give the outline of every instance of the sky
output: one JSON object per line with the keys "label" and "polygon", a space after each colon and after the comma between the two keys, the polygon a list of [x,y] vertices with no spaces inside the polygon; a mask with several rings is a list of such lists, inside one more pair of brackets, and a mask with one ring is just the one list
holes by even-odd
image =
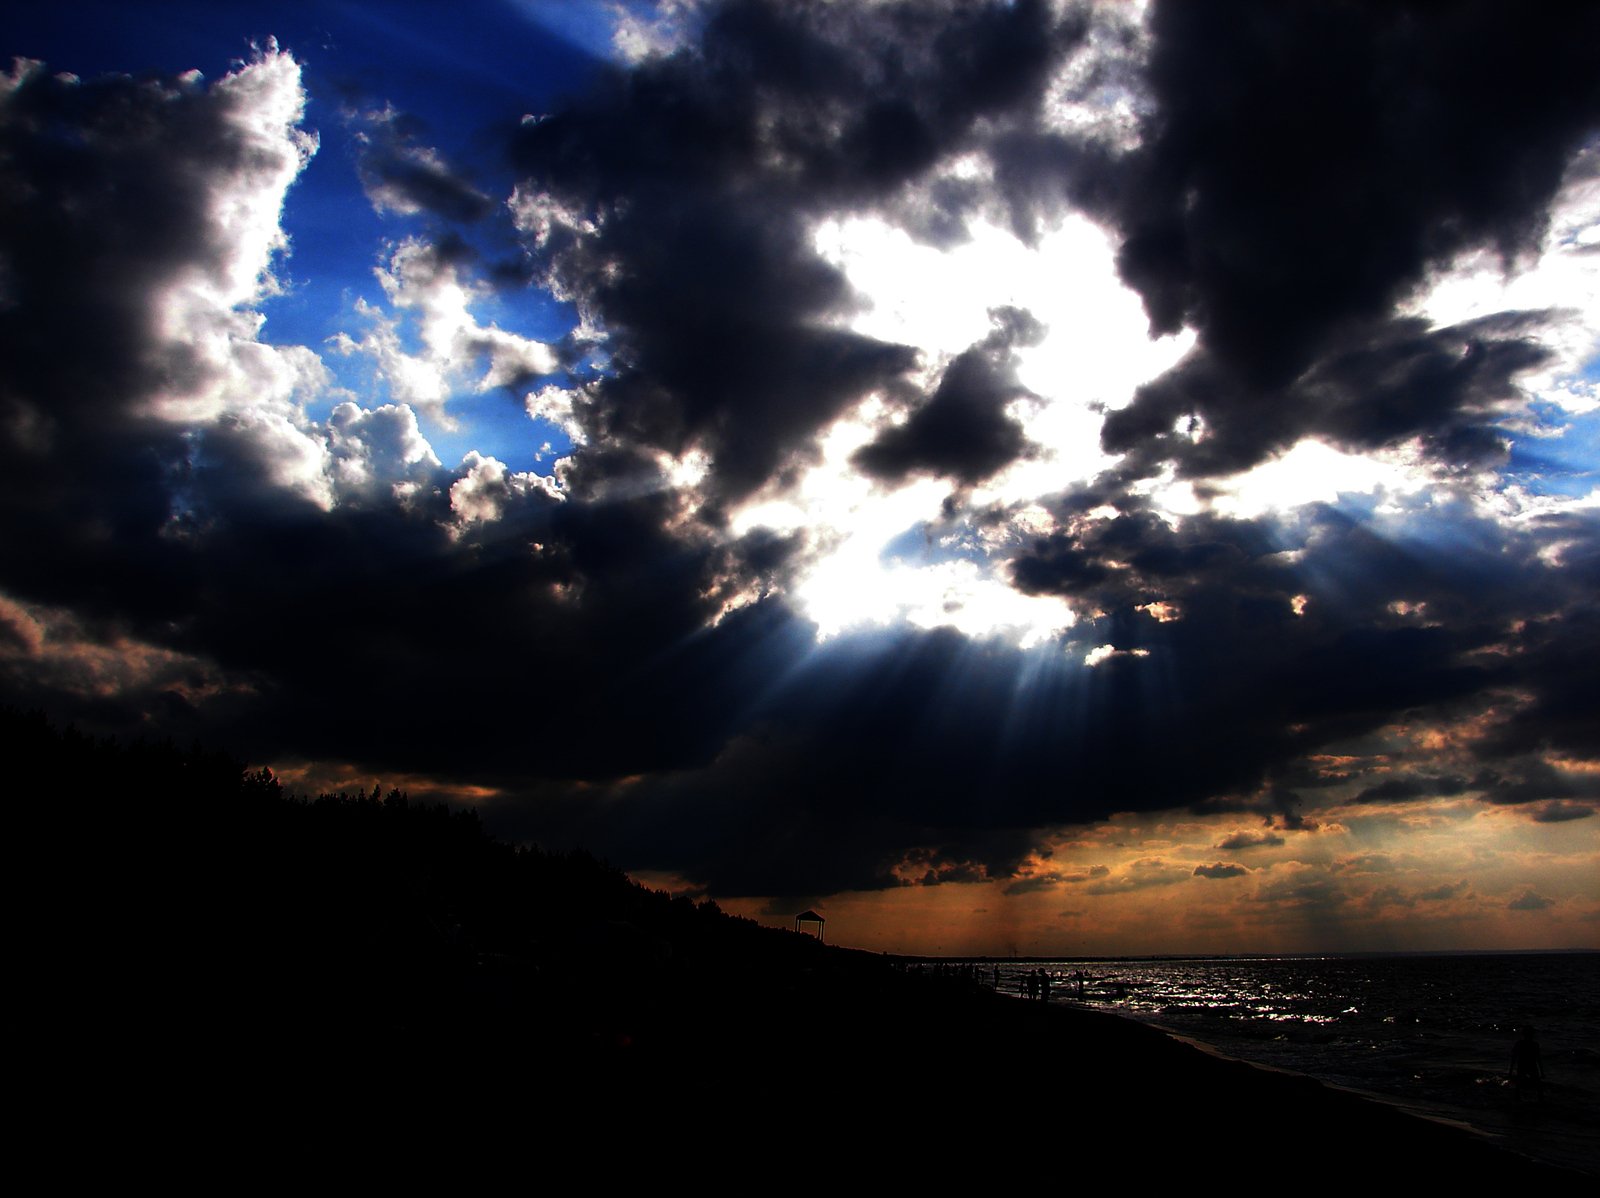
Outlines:
{"label": "sky", "polygon": [[644,883],[780,926],[815,907],[832,941],[886,952],[1086,955],[1600,947],[1600,72],[1600,5],[672,0],[353,3],[52,3],[7,17],[0,71],[0,700],[97,733],[221,745],[304,793],[378,785],[474,808],[503,839],[593,851]]}

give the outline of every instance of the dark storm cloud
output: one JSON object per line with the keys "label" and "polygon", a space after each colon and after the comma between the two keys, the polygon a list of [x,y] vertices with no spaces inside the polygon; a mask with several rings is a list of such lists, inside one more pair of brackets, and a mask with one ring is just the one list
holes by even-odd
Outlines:
{"label": "dark storm cloud", "polygon": [[1600,523],[1591,512],[1577,513],[1540,527],[1538,533],[1554,544],[1564,546],[1558,573],[1571,587],[1573,598],[1561,607],[1535,608],[1527,622],[1519,627],[1514,642],[1529,671],[1540,677],[1541,685],[1526,703],[1479,745],[1480,755],[1491,760],[1552,751],[1584,757],[1593,753],[1600,724],[1600,701],[1589,664],[1600,659],[1600,604],[1594,597],[1600,593]]}
{"label": "dark storm cloud", "polygon": [[[228,586],[227,604],[209,604],[192,618],[192,638],[231,668],[261,671],[301,706],[277,733],[285,747],[312,758],[345,757],[446,773],[469,766],[480,777],[503,777],[529,767],[554,777],[605,777],[704,761],[729,733],[733,696],[755,686],[768,655],[787,649],[787,629],[756,611],[706,629],[723,598],[742,581],[736,552],[661,531],[679,500],[668,491],[594,505],[557,504],[536,493],[511,503],[499,521],[456,540],[441,526],[443,512],[352,511],[342,518],[233,523],[227,544],[209,547],[213,584]],[[317,566],[307,577],[286,579],[269,563],[291,553]],[[326,686],[330,659],[359,682],[360,698]]]}
{"label": "dark storm cloud", "polygon": [[1102,441],[1132,475],[1151,474],[1170,459],[1185,477],[1225,475],[1247,468],[1311,435],[1356,450],[1417,436],[1432,456],[1457,464],[1502,458],[1508,442],[1494,426],[1496,404],[1514,396],[1514,378],[1547,358],[1533,339],[1537,315],[1502,315],[1443,330],[1393,316],[1394,306],[1462,251],[1486,246],[1509,263],[1536,250],[1563,174],[1600,127],[1600,86],[1585,47],[1600,38],[1600,12],[1586,5],[1520,10],[1495,3],[1373,6],[1321,3],[1157,4],[1150,19],[1152,47],[1143,85],[1150,108],[1138,150],[1098,171],[1112,186],[1086,202],[1123,233],[1118,269],[1143,298],[1154,332],[1199,331],[1196,350],[1105,422]]}
{"label": "dark storm cloud", "polygon": [[1020,423],[1005,411],[1009,404],[1032,394],[1017,381],[1014,346],[1038,344],[1046,330],[1028,312],[1005,307],[989,313],[996,327],[990,335],[949,362],[932,397],[914,410],[904,423],[890,427],[851,458],[856,467],[877,478],[897,482],[914,473],[942,475],[964,484],[979,483],[1023,455],[1029,443]]}
{"label": "dark storm cloud", "polygon": [[[595,778],[696,765],[709,759],[738,726],[738,701],[799,651],[805,630],[780,612],[749,610],[708,628],[721,602],[745,581],[737,549],[668,535],[661,529],[680,502],[670,491],[595,505],[559,504],[538,493],[512,500],[498,522],[453,537],[446,502],[440,493],[408,510],[347,505],[330,514],[305,504],[267,508],[240,486],[212,486],[204,462],[196,489],[208,499],[202,528],[185,538],[178,560],[205,581],[184,591],[172,586],[149,620],[122,619],[98,639],[127,634],[199,656],[247,684],[246,696],[186,717],[174,729],[216,737],[253,760],[353,760],[377,771],[412,771],[495,782],[529,776]],[[130,687],[121,712],[87,709],[69,693],[58,697],[60,715],[137,728],[150,696]]]}
{"label": "dark storm cloud", "polygon": [[[665,480],[651,450],[709,449],[712,503],[750,493],[791,464],[830,419],[873,390],[908,410],[907,432],[876,445],[886,477],[924,471],[971,483],[1027,449],[1003,407],[1020,396],[1010,358],[1021,318],[952,362],[930,397],[912,395],[913,350],[839,330],[857,297],[811,245],[811,223],[826,214],[894,209],[940,158],[971,147],[1013,147],[1001,185],[1019,188],[1038,95],[1083,28],[1026,2],[980,6],[727,4],[710,12],[704,44],[615,76],[600,92],[521,131],[516,161],[556,205],[536,264],[604,324],[611,367],[577,401],[588,441],[563,472],[564,494],[500,479],[494,519],[465,520],[450,496],[469,471],[420,467],[404,502],[379,485],[321,502],[281,480],[287,455],[242,411],[183,427],[142,414],[152,397],[191,389],[208,365],[161,328],[152,300],[189,273],[214,277],[229,252],[206,219],[225,181],[251,165],[232,93],[190,82],[22,80],[0,113],[0,696],[106,727],[208,735],[257,761],[299,758],[497,786],[484,814],[503,833],[587,845],[626,868],[671,870],[713,894],[795,894],[1031,876],[1043,831],[1121,813],[1230,802],[1293,826],[1303,755],[1396,722],[1481,712],[1485,695],[1517,697],[1478,745],[1496,801],[1563,801],[1535,771],[1541,753],[1594,754],[1595,533],[1592,517],[1506,526],[1439,500],[1452,539],[1430,542],[1400,519],[1382,536],[1354,515],[1320,507],[1286,519],[1162,518],[1126,491],[1142,462],[1051,505],[1060,531],[1021,547],[1011,569],[1022,590],[1068,598],[1083,615],[1063,644],[1029,652],[936,629],[816,638],[780,594],[801,539],[720,534],[695,517],[708,497]],[[1298,295],[1331,249],[1277,245],[1282,223],[1230,225],[1226,203],[1264,117],[1225,87],[1189,103],[1185,56],[1232,35],[1208,16],[1162,10],[1150,147],[1125,185],[1110,152],[1050,141],[1066,190],[1137,234],[1123,264],[1153,307],[1199,324],[1203,350],[1113,427],[1132,456],[1191,452],[1161,439],[1191,409],[1205,419],[1192,470],[1266,453],[1303,429],[1364,446],[1409,433],[1493,450],[1487,424],[1507,382],[1534,362],[1525,321],[1435,331],[1381,317],[1437,252],[1410,252],[1403,270],[1364,243],[1351,251],[1377,281],[1336,276],[1331,299]],[[1432,205],[1449,244],[1523,245],[1548,191],[1529,183],[1523,205]],[[115,687],[48,678],[37,661],[69,640],[86,653],[139,644],[172,655]],[[1235,327],[1254,308],[1297,363],[1297,415],[1235,416],[1233,378],[1265,395],[1281,361]],[[472,217],[450,179],[405,175],[401,139],[377,180],[437,215]],[[1122,874],[1060,877],[1104,894],[1190,879],[1189,868],[1144,861]],[[1235,242],[1254,266],[1282,259],[1287,281],[1267,299],[1213,266]],[[1298,8],[1244,11],[1239,34],[1280,24],[1298,62]],[[1288,878],[1262,898],[1336,904],[1340,892]],[[1211,129],[1230,105],[1247,125],[1242,150]],[[1241,93],[1258,97],[1262,64],[1236,50]],[[945,236],[973,197],[939,199]],[[1174,44],[1174,28],[1192,22],[1206,35],[1191,51]],[[381,418],[392,446],[407,430],[393,408]],[[1119,652],[1089,669],[1085,652],[1105,644]],[[1350,11],[1305,9],[1340,29]],[[1216,392],[1169,403],[1162,387]],[[1536,88],[1530,127],[1554,104]],[[1282,204],[1270,179],[1254,210]],[[1540,156],[1510,156],[1509,177]]]}
{"label": "dark storm cloud", "polygon": [[1212,879],[1217,879],[1244,876],[1250,872],[1247,867],[1232,863],[1218,863],[1210,865],[1202,865],[1195,867],[1194,876]]}
{"label": "dark storm cloud", "polygon": [[[636,789],[662,800],[633,814],[583,801],[574,816],[585,841],[635,867],[653,861],[717,881],[728,892],[946,880],[1013,871],[1032,846],[1027,828],[962,817],[958,795],[940,785],[928,819],[909,790],[883,810],[849,810],[853,796],[890,776],[920,734],[910,721],[872,703],[873,667],[901,660],[926,693],[963,645],[949,636],[904,638],[885,656],[826,655],[802,671],[813,631],[773,600],[713,619],[788,552],[769,537],[725,544],[686,522],[692,499],[667,486],[643,456],[603,444],[581,454],[566,474],[568,500],[506,488],[499,519],[461,526],[450,506],[454,474],[438,470],[402,505],[368,494],[327,509],[278,484],[262,443],[236,413],[193,431],[135,414],[183,372],[188,346],[156,327],[149,300],[186,271],[217,270],[228,248],[197,234],[236,147],[225,93],[118,80],[84,86],[27,80],[8,110],[6,285],[17,303],[2,313],[13,435],[7,439],[4,589],[20,601],[67,606],[83,653],[141,641],[196,660],[236,681],[229,698],[178,708],[132,682],[114,696],[50,683],[38,669],[4,675],[14,701],[49,700],[56,714],[126,731],[165,707],[164,730],[217,737],[254,759],[341,759],[386,768],[521,785],[530,768],[543,778],[603,781],[630,774],[661,773]],[[790,764],[779,751],[737,752],[762,715],[804,751],[780,787],[767,774]],[[787,351],[802,357],[827,344],[872,358],[886,350],[820,331]],[[692,788],[664,771],[706,769],[715,761],[727,774],[721,787]],[[541,810],[538,833],[556,836],[562,821]],[[857,692],[838,706],[828,696],[835,685]],[[128,191],[149,201],[125,210],[118,197]],[[960,742],[963,761],[980,747],[970,734]],[[148,682],[170,690],[169,670]]]}
{"label": "dark storm cloud", "polygon": [[1154,330],[1171,333],[1186,324],[1198,329],[1204,348],[1247,385],[1285,384],[1341,341],[1347,328],[1381,319],[1435,267],[1465,249],[1486,245],[1510,260],[1537,247],[1547,210],[1569,161],[1600,122],[1600,86],[1589,49],[1600,39],[1600,11],[1583,4],[1521,9],[1491,2],[1444,5],[1389,5],[1163,2],[1150,15],[1152,46],[1145,82],[1153,106],[1120,203],[1121,273],[1143,296]]}
{"label": "dark storm cloud", "polygon": [[[580,843],[602,839],[615,860],[635,868],[670,868],[725,895],[882,888],[978,876],[1011,877],[1035,847],[1028,807],[1038,802],[1043,743],[1028,735],[1028,760],[995,763],[994,791],[983,781],[988,809],[975,803],[970,788],[987,774],[996,754],[982,739],[998,733],[999,713],[981,715],[953,690],[960,675],[994,701],[1010,686],[1005,662],[957,664],[963,642],[951,633],[837,640],[811,656],[772,660],[756,668],[741,717],[747,728],[705,767],[609,789],[600,804],[584,793],[530,807],[513,800],[486,808],[490,821]],[[1003,800],[997,790],[1012,783],[1026,784],[1030,793]]]}
{"label": "dark storm cloud", "polygon": [[[1513,205],[1460,201],[1462,231],[1405,253],[1382,243],[1382,225],[1318,199],[1338,237],[1375,234],[1348,253],[1333,240],[1307,245],[1296,211],[1321,153],[1325,181],[1353,187],[1422,235],[1455,202],[1395,189],[1381,176],[1344,179],[1357,152],[1431,177],[1408,143],[1360,149],[1374,113],[1358,104],[1348,132],[1320,151],[1297,141],[1274,177],[1262,93],[1280,81],[1248,52],[1241,96],[1210,88],[1194,115],[1184,111],[1201,84],[1165,10],[1157,22],[1156,106],[1139,156],[1119,164],[1106,149],[1039,132],[1027,115],[1050,68],[1081,30],[1046,37],[1042,7],[988,8],[930,39],[925,10],[736,4],[713,10],[703,44],[619,77],[590,100],[526,126],[516,151],[529,183],[559,205],[537,248],[546,270],[605,324],[613,371],[587,388],[579,412],[594,444],[710,449],[713,492],[731,499],[761,486],[830,419],[871,389],[909,406],[910,418],[862,452],[857,464],[893,480],[920,471],[975,482],[1012,460],[1026,444],[1002,408],[1018,395],[1005,343],[983,343],[957,358],[921,404],[904,385],[912,352],[826,327],[855,302],[842,276],[812,250],[808,223],[821,214],[878,208],[904,215],[903,188],[952,151],[986,145],[1016,212],[1069,196],[1130,233],[1122,267],[1152,306],[1201,327],[1201,351],[1109,423],[1107,445],[1131,452],[1127,478],[1182,450],[1190,474],[1239,468],[1312,432],[1360,448],[1420,434],[1441,454],[1501,452],[1490,424],[1517,374],[1543,361],[1528,341],[1536,318],[1499,318],[1444,331],[1388,318],[1390,304],[1448,251],[1483,242],[1514,250],[1530,243],[1575,137],[1529,115],[1555,175]],[[1024,590],[1068,596],[1102,616],[1080,623],[1071,644],[1150,653],[1049,670],[1042,685],[1021,694],[1022,655],[939,632],[841,638],[806,658],[782,653],[805,639],[775,602],[717,629],[720,651],[741,657],[744,625],[768,628],[764,676],[693,768],[524,808],[508,798],[490,809],[509,828],[600,844],[624,865],[676,870],[717,893],[797,893],[1013,874],[1042,824],[1189,803],[1266,786],[1268,808],[1292,827],[1303,823],[1291,792],[1267,784],[1311,746],[1371,730],[1407,710],[1443,711],[1515,676],[1505,663],[1475,653],[1499,642],[1505,613],[1537,607],[1485,526],[1483,553],[1441,554],[1387,543],[1329,511],[1307,516],[1301,528],[1204,516],[1172,528],[1107,483],[1123,513],[1030,546],[1012,567]],[[1273,25],[1305,55],[1324,10],[1299,19],[1260,8],[1240,28],[1194,16],[1211,40],[1256,37]],[[979,196],[954,181],[928,191],[921,235],[951,241]],[[1415,627],[1389,612],[1395,598],[1431,602],[1449,622]],[[1237,244],[1277,285],[1231,276],[1213,263]],[[1276,219],[1231,223],[1226,204],[1253,172],[1251,211]],[[1174,422],[1199,414],[1204,435],[1177,447],[1166,440]],[[1181,617],[1160,624],[1138,608],[1171,602]],[[1351,26],[1339,77],[1368,35]],[[1313,84],[1300,107],[1340,103]],[[994,55],[1020,38],[1032,48],[1020,59]],[[1226,140],[1233,119],[1246,126],[1243,144]]]}
{"label": "dark storm cloud", "polygon": [[[513,798],[490,806],[491,818],[532,835],[537,825],[580,842],[604,842],[622,865],[676,870],[717,893],[882,888],[963,875],[1023,879],[1040,830],[1131,811],[1191,806],[1204,811],[1250,810],[1291,829],[1313,829],[1298,794],[1283,785],[1318,748],[1396,723],[1476,715],[1486,695],[1515,690],[1534,706],[1564,675],[1543,676],[1538,659],[1507,651],[1507,629],[1532,612],[1569,610],[1584,599],[1585,579],[1539,561],[1540,539],[1458,512],[1452,539],[1437,543],[1378,532],[1332,509],[1307,509],[1296,523],[1200,516],[1173,527],[1143,514],[1078,520],[1076,534],[1040,543],[1041,570],[1100,616],[1080,621],[1067,638],[1070,656],[1035,657],[997,643],[974,643],[949,630],[840,636],[771,674],[743,711],[743,732],[705,766],[606,790],[520,808]],[[1460,794],[1484,784],[1425,768],[1384,793]],[[1284,833],[1264,829],[1222,838],[1223,852],[1284,844]],[[1054,568],[1061,556],[1080,551],[1103,568],[1096,580]],[[1125,652],[1089,668],[1079,664],[1084,647],[1109,643]],[[1160,600],[1178,614],[1164,623],[1140,608]],[[1396,599],[1424,606],[1427,622],[1394,611]],[[917,854],[928,847],[945,863],[935,870]]]}
{"label": "dark storm cloud", "polygon": [[[674,451],[699,446],[712,454],[712,491],[737,499],[759,487],[846,407],[872,391],[901,394],[915,351],[828,327],[857,302],[842,274],[816,255],[811,227],[820,216],[880,206],[952,152],[977,145],[1007,123],[1029,123],[1053,68],[1083,37],[1082,19],[1058,20],[1047,3],[819,5],[735,1],[710,11],[700,44],[618,76],[586,101],[525,126],[515,150],[529,190],[554,198],[568,213],[542,230],[540,253],[554,280],[588,307],[606,328],[612,371],[588,389],[579,413],[593,440],[619,439]],[[984,441],[970,461],[951,448],[931,468],[970,475],[991,470],[1020,448],[1020,434],[972,394],[993,391],[976,359],[956,370],[948,391],[930,401],[923,440],[947,446],[954,425]],[[902,473],[923,461],[913,445],[884,467]]]}
{"label": "dark storm cloud", "polygon": [[1181,476],[1222,476],[1242,471],[1310,436],[1350,450],[1371,450],[1409,437],[1420,437],[1423,449],[1441,461],[1459,465],[1503,459],[1510,442],[1494,425],[1497,409],[1516,397],[1515,376],[1546,363],[1550,353],[1523,335],[1538,326],[1536,315],[1511,313],[1435,330],[1419,319],[1384,321],[1363,329],[1345,328],[1340,341],[1290,383],[1268,387],[1249,382],[1214,352],[1197,348],[1176,368],[1138,390],[1131,404],[1106,416],[1101,441],[1108,452],[1131,453],[1129,467],[1150,471],[1158,461],[1175,459]]}
{"label": "dark storm cloud", "polygon": [[[935,844],[950,858],[965,857],[993,877],[1009,876],[1026,856],[1034,828],[1133,810],[1169,807],[1259,785],[1272,762],[1293,759],[1317,733],[1289,730],[1297,714],[1292,688],[1274,689],[1274,676],[1288,664],[1274,651],[1242,652],[1262,637],[1261,620],[1252,618],[1233,635],[1208,635],[1199,621],[1192,638],[1138,616],[1153,627],[1150,658],[1115,658],[1091,670],[1064,660],[1039,674],[1022,652],[996,645],[975,646],[950,631],[840,638],[824,646],[750,711],[752,726],[771,731],[742,741],[711,766],[666,783],[632,785],[604,807],[605,834],[623,861],[674,866],[719,891],[800,881],[824,869],[835,884],[856,888],[900,884],[909,846]],[[1332,704],[1338,728],[1383,718],[1392,708],[1351,711],[1308,693],[1300,705]],[[1390,647],[1380,644],[1347,665],[1353,675],[1384,659]],[[1403,660],[1370,684],[1375,693],[1415,668]],[[590,804],[575,802],[571,818],[579,823],[601,817]]]}
{"label": "dark storm cloud", "polygon": [[[1535,528],[1511,528],[1463,506],[1441,503],[1383,520],[1366,513],[1313,504],[1287,514],[1246,519],[1204,512],[1169,524],[1143,501],[1130,500],[1116,513],[1082,514],[1076,501],[1061,508],[1062,531],[1035,540],[1012,561],[1015,581],[1027,592],[1066,595],[1103,614],[1072,629],[1073,640],[1135,649],[1195,635],[1220,637],[1217,682],[1225,685],[1227,654],[1253,655],[1246,624],[1280,652],[1285,644],[1331,641],[1315,660],[1304,663],[1306,692],[1295,699],[1313,707],[1363,684],[1338,666],[1337,653],[1382,644],[1408,655],[1512,638],[1533,660],[1545,637],[1564,644],[1569,621],[1582,642],[1588,576],[1572,567],[1550,567],[1539,556],[1545,540]],[[1563,612],[1507,633],[1503,620],[1512,613]],[[1577,547],[1595,542],[1597,530],[1591,520],[1587,528],[1571,527]],[[1554,684],[1568,685],[1564,670],[1540,657]],[[1406,690],[1426,689],[1426,673],[1393,693],[1396,706]],[[1153,604],[1164,604],[1177,618],[1164,623],[1154,617]],[[1309,673],[1317,663],[1329,668],[1319,683]],[[1405,614],[1425,610],[1426,621]]]}
{"label": "dark storm cloud", "polygon": [[1546,909],[1554,905],[1554,900],[1542,896],[1528,888],[1521,895],[1507,904],[1508,909],[1519,911],[1537,911]]}

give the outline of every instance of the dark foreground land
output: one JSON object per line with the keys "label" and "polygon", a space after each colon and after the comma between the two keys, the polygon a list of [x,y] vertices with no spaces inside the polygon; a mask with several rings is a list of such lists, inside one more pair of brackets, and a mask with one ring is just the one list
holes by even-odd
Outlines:
{"label": "dark foreground land", "polygon": [[397,1171],[457,1189],[505,1177],[564,1193],[617,1181],[652,1181],[755,1194],[867,1185],[931,1189],[1144,1191],[1155,1185],[1201,1189],[1314,1181],[1343,1186],[1541,1186],[1544,1193],[1588,1192],[1594,1178],[1534,1163],[1462,1130],[1435,1124],[1305,1079],[1217,1059],[1144,1026],[1100,1013],[1019,1001],[952,979],[907,973],[897,962],[730,918],[710,904],[646,891],[590,857],[511,848],[488,837],[473,816],[372,794],[299,800],[223,758],[163,747],[125,748],[58,732],[36,718],[0,712],[0,746],[24,778],[50,779],[19,820],[41,898],[29,927],[41,982],[22,1028],[38,1072],[24,1076],[35,1114],[48,1136],[69,1141],[55,1172],[222,1186],[270,1178],[374,1184]]}
{"label": "dark foreground land", "polygon": [[817,953],[804,963],[674,981],[629,1003],[611,1004],[599,1031],[592,1014],[496,1003],[482,991],[455,1012],[463,1022],[478,1016],[469,1037],[378,1039],[328,1036],[279,1045],[258,1076],[281,1107],[322,1128],[441,1126],[441,1120],[582,1168],[766,1189],[857,1182],[951,1189],[1045,1186],[1115,1191],[1304,1179],[1345,1186],[1540,1186],[1545,1193],[1587,1192],[1594,1179],[1527,1160],[1462,1129],[1432,1123],[1305,1078],[1218,1059],[1142,1025],[1109,1014],[1032,1003],[889,970],[883,962]]}

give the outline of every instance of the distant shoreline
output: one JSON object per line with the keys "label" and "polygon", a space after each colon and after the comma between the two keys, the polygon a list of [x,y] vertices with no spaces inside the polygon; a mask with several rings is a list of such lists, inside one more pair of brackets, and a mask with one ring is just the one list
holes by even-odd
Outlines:
{"label": "distant shoreline", "polygon": [[[1363,959],[1461,957],[1600,955],[1600,948],[1535,949],[1464,949],[1411,951],[1407,950],[1361,950],[1318,952],[1250,953],[1177,953],[1112,956],[1052,955],[1013,956],[979,955],[920,955],[893,953],[877,954],[891,960],[907,963],[1033,964],[1144,963],[1150,962]],[[853,949],[849,951],[870,952],[874,950]]]}

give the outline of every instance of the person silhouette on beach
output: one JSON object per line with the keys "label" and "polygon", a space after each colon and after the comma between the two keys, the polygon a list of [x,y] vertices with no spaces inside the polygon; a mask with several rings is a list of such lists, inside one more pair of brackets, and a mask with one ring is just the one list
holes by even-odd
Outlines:
{"label": "person silhouette on beach", "polygon": [[1540,1050],[1533,1027],[1529,1025],[1522,1028],[1522,1035],[1513,1046],[1510,1076],[1518,1103],[1524,1101],[1526,1095],[1531,1093],[1535,1102],[1542,1102],[1543,1069]]}

